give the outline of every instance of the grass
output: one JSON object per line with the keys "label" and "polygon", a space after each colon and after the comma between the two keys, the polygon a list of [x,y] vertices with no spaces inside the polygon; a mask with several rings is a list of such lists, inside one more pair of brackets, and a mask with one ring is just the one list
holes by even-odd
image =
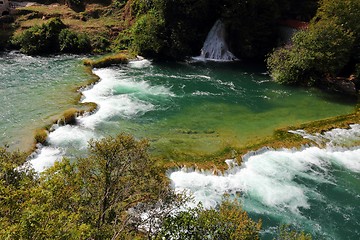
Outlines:
{"label": "grass", "polygon": [[89,66],[92,68],[102,68],[110,66],[116,64],[123,64],[128,63],[128,62],[130,58],[129,54],[126,52],[120,52],[122,53],[117,53],[119,54],[105,56],[99,59],[95,60],[88,59],[84,60],[84,65]]}
{"label": "grass", "polygon": [[63,113],[61,118],[59,119],[58,123],[61,125],[67,125],[65,124],[75,125],[76,123],[76,117],[78,116],[79,112],[79,110],[75,108],[70,108]]}
{"label": "grass", "polygon": [[[51,18],[58,17],[74,32],[87,34],[94,45],[94,51],[99,52],[104,52],[108,51],[112,48],[111,44],[118,35],[119,32],[122,31],[127,24],[123,19],[120,12],[116,13],[110,6],[104,6],[97,4],[87,4],[84,12],[76,12],[64,5],[53,4],[51,5],[38,5],[19,8],[15,17],[16,19],[14,25],[16,28],[14,35],[20,34],[25,30],[35,25],[41,25]],[[96,42],[103,38],[108,40],[111,45],[103,48],[105,49],[98,49],[96,46]],[[100,12],[94,16],[93,12]],[[107,14],[110,10],[112,14]]]}
{"label": "grass", "polygon": [[34,136],[36,143],[39,143],[44,145],[46,142],[48,135],[48,133],[46,129],[37,129],[35,132],[35,136]]}

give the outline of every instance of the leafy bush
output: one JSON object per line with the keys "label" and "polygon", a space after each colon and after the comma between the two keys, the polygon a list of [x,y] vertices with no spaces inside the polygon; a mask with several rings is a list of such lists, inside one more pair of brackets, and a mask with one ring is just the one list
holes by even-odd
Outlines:
{"label": "leafy bush", "polygon": [[313,237],[309,234],[304,233],[306,232],[300,231],[300,232],[293,229],[290,226],[286,225],[281,225],[279,228],[278,238],[276,239],[281,240],[311,240],[312,238]]}
{"label": "leafy bush", "polygon": [[175,215],[170,216],[166,218],[156,239],[233,239],[237,239],[241,240],[250,239],[254,240],[259,239],[259,232],[261,228],[261,221],[257,222],[248,217],[247,213],[243,211],[238,202],[225,201],[221,204],[219,209],[214,209],[206,210],[200,206],[194,209],[191,209],[187,211],[183,211]]}
{"label": "leafy bush", "polygon": [[356,72],[356,66],[360,61],[360,26],[358,23],[360,20],[360,2],[357,0],[322,0],[317,14],[311,23],[308,30],[300,32],[294,35],[293,39],[293,45],[279,49],[272,53],[267,60],[268,67],[274,80],[281,83],[309,85],[316,84],[320,78],[334,77],[343,74],[347,76]]}
{"label": "leafy bush", "polygon": [[162,51],[165,46],[163,39],[161,39],[161,34],[164,30],[164,22],[158,14],[152,11],[142,16],[137,20],[132,29],[133,36],[133,40],[132,47],[134,51],[142,55],[152,57],[156,57]]}
{"label": "leafy bush", "polygon": [[268,67],[274,80],[280,83],[308,85],[314,85],[318,79],[328,76],[336,76],[345,66],[349,60],[354,41],[353,34],[342,27],[333,21],[321,21],[311,24],[308,30],[299,32],[293,36],[293,45],[281,48],[272,53],[267,60]]}
{"label": "leafy bush", "polygon": [[60,32],[59,37],[59,44],[60,50],[61,52],[70,53],[85,53],[90,51],[91,50],[91,46],[89,38],[84,34],[77,34],[73,32],[68,29],[64,29]]}
{"label": "leafy bush", "polygon": [[60,52],[69,53],[85,53],[91,51],[91,44],[89,38],[84,34],[79,34],[75,33],[68,29],[64,23],[58,18],[54,18],[45,23],[40,26],[36,25],[23,32],[23,33],[13,38],[12,43],[20,47],[20,51],[26,54],[32,55],[52,53]]}
{"label": "leafy bush", "polygon": [[127,30],[123,30],[125,31],[120,32],[114,42],[114,50],[118,51],[121,50],[126,50],[130,48],[132,44],[133,38],[131,31]]}
{"label": "leafy bush", "polygon": [[13,39],[12,43],[20,47],[21,52],[31,55],[47,53],[55,52],[59,51],[58,34],[67,26],[58,18],[54,18],[49,20],[46,24],[42,24],[41,26],[34,26],[25,31],[21,34]]}
{"label": "leafy bush", "polygon": [[111,44],[109,40],[105,37],[96,35],[97,36],[90,36],[91,46],[93,52],[96,53],[101,53],[109,51],[110,44]]}

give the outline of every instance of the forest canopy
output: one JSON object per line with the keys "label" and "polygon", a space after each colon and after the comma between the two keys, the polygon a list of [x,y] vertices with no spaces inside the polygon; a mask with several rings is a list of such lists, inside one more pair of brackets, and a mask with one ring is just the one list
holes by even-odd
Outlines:
{"label": "forest canopy", "polygon": [[325,78],[333,78],[339,76],[347,77],[353,73],[355,77],[359,77],[360,51],[360,25],[358,24],[360,20],[360,2],[357,0],[322,0],[316,15],[311,21],[308,29],[299,32],[294,35],[292,39],[292,44],[278,49],[271,54],[267,60],[268,67],[274,80],[281,83],[307,85],[319,85],[321,80]]}

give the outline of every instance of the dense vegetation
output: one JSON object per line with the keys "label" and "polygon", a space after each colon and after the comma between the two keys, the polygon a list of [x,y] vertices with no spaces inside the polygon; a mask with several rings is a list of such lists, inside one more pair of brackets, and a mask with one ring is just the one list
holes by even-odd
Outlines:
{"label": "dense vegetation", "polygon": [[[263,59],[266,53],[276,46],[277,33],[276,29],[277,21],[281,18],[295,17],[304,20],[308,20],[315,14],[317,0],[303,0],[300,5],[298,1],[290,0],[256,0],[252,1],[232,0],[201,0],[197,1],[189,0],[120,0],[106,1],[69,0],[58,2],[63,3],[76,11],[70,11],[62,7],[31,7],[26,8],[15,15],[14,38],[15,47],[19,47],[28,54],[41,54],[49,52],[87,52],[90,44],[92,52],[115,51],[129,49],[133,52],[147,57],[165,59],[182,59],[188,56],[198,55],[208,32],[217,19],[222,19],[226,24],[228,35],[228,41],[232,52],[239,58]],[[56,46],[46,45],[46,50],[39,50],[36,44],[39,42],[44,45],[48,38],[43,21],[52,17],[60,17],[65,24],[67,29],[60,36],[57,32]],[[37,0],[41,3],[56,3],[58,0],[51,0],[45,1]],[[30,34],[37,35],[36,39],[31,39]],[[38,26],[28,27],[34,24]],[[23,45],[29,45],[28,49]]]}
{"label": "dense vegetation", "polygon": [[321,80],[325,78],[334,78],[338,76],[349,77],[350,74],[354,74],[359,78],[360,50],[360,2],[357,0],[322,0],[316,15],[311,21],[308,29],[295,34],[292,40],[292,45],[278,49],[270,55],[267,61],[272,77],[278,82],[282,83],[306,85],[322,85]]}
{"label": "dense vegetation", "polygon": [[[282,18],[294,18],[307,21],[313,18],[307,31],[300,32],[294,36],[292,45],[276,50],[269,58],[268,63],[273,79],[282,83],[313,85],[323,78],[354,73],[360,77],[360,2],[356,0],[322,0],[319,11],[316,0],[255,0],[251,1],[235,0],[130,0],[98,1],[103,5],[98,9],[85,10],[88,1],[76,0],[65,0],[66,4],[78,12],[72,16],[84,24],[96,18],[100,22],[109,17],[120,26],[107,22],[108,32],[87,32],[92,26],[82,31],[75,31],[70,23],[65,24],[64,16],[51,19],[25,29],[12,37],[13,46],[28,54],[43,54],[56,52],[75,53],[127,50],[153,58],[182,59],[188,56],[197,55],[210,28],[217,19],[221,18],[226,23],[230,48],[240,58],[262,59],[277,43],[277,21]],[[217,209],[205,210],[201,206],[176,214],[171,214],[187,201],[186,197],[175,194],[170,190],[162,169],[147,154],[148,142],[138,141],[127,135],[121,135],[115,138],[107,138],[90,144],[88,157],[73,161],[65,159],[39,175],[32,170],[24,154],[17,152],[10,153],[0,148],[0,239],[127,239],[139,238],[170,239],[200,239],[206,236],[210,239],[258,239],[261,223],[250,219],[237,203],[226,201]],[[308,235],[282,229],[278,239],[311,239]],[[25,13],[28,19],[44,16],[35,12]],[[38,132],[38,142],[45,141],[46,133]],[[88,64],[101,66],[102,62]],[[120,60],[110,59],[116,63]],[[127,62],[122,57],[121,62]]]}
{"label": "dense vegetation", "polygon": [[[68,159],[58,162],[39,176],[31,168],[24,155],[18,152],[11,153],[2,148],[0,152],[0,239],[131,239],[135,237],[142,238],[157,239],[168,238],[171,234],[174,239],[189,239],[185,235],[191,235],[200,240],[205,233],[212,239],[258,239],[261,224],[251,220],[236,202],[226,202],[218,209],[205,210],[200,206],[194,209],[173,215],[174,211],[184,204],[187,198],[181,195],[176,195],[170,190],[169,185],[156,163],[147,155],[148,143],[144,140],[138,141],[128,135],[121,134],[115,138],[111,137],[96,141],[90,141],[89,156],[72,162]],[[176,233],[181,234],[177,238]]]}
{"label": "dense vegetation", "polygon": [[233,53],[240,58],[258,58],[263,59],[265,54],[269,52],[276,44],[277,34],[276,27],[278,18],[297,14],[305,19],[312,15],[316,8],[314,4],[317,1],[305,0],[302,4],[308,6],[301,14],[297,11],[293,12],[298,6],[297,1],[282,0],[284,1],[266,0],[243,1],[241,0],[223,0],[219,1],[211,0],[202,0],[198,1],[184,0],[179,1],[163,0],[154,0],[146,1],[138,0],[133,3],[135,13],[140,16],[135,23],[133,35],[134,40],[132,46],[136,51],[145,56],[167,58],[183,58],[187,56],[191,56],[198,55],[208,32],[217,19],[222,19],[225,23],[227,27],[228,37],[230,47]]}
{"label": "dense vegetation", "polygon": [[55,52],[70,53],[85,53],[90,52],[90,42],[86,35],[82,34],[78,34],[73,32],[69,30],[63,22],[58,18],[53,18],[48,21],[40,26],[36,25],[28,29],[19,35],[15,36],[12,40],[12,44],[19,47],[21,52],[32,55],[37,54],[51,53]]}

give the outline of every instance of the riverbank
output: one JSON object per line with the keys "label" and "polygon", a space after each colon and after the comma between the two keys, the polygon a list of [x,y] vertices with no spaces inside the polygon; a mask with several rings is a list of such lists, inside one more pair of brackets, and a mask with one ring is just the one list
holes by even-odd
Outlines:
{"label": "riverbank", "polygon": [[194,161],[185,161],[171,162],[159,159],[166,168],[173,168],[177,169],[185,166],[191,168],[207,170],[218,170],[223,171],[228,169],[228,165],[225,160],[230,159],[234,159],[240,166],[242,161],[243,156],[252,151],[256,151],[265,147],[272,149],[281,149],[285,148],[292,149],[292,148],[299,149],[303,146],[310,145],[314,145],[314,142],[301,136],[290,132],[291,131],[302,130],[310,134],[322,133],[337,128],[348,129],[351,124],[360,124],[360,105],[358,104],[355,109],[354,113],[315,121],[296,125],[292,125],[284,128],[274,129],[273,135],[262,139],[256,139],[242,147],[227,148],[216,154],[207,156],[203,156]]}
{"label": "riverbank", "polygon": [[[326,131],[336,127],[347,128],[350,124],[359,123],[359,109],[357,106],[354,113],[301,124],[270,131],[261,137],[256,137],[248,141],[242,141],[241,144],[232,143],[228,144],[210,154],[203,153],[199,154],[198,151],[190,150],[190,146],[194,144],[201,144],[197,141],[209,141],[209,144],[225,137],[220,138],[216,137],[220,132],[211,129],[201,130],[197,130],[190,126],[190,128],[183,128],[169,129],[165,136],[156,137],[151,135],[147,135],[139,134],[135,129],[145,127],[137,124],[138,120],[134,119],[134,122],[128,126],[132,129],[129,133],[134,134],[138,137],[141,136],[149,138],[152,148],[151,155],[167,168],[186,166],[194,166],[204,169],[210,169],[215,168],[221,170],[228,168],[224,159],[235,158],[241,163],[241,156],[250,151],[255,151],[263,147],[268,147],[277,149],[286,147],[287,148],[299,147],[306,144],[310,144],[310,141],[304,139],[300,136],[287,132],[293,130],[302,129],[310,133]],[[91,66],[102,66],[107,67],[117,61],[126,63],[124,56],[120,54],[119,60],[115,60],[117,56],[108,56],[95,60],[84,60],[85,64],[88,65],[88,70],[92,69]],[[194,142],[188,144],[188,152],[185,152],[187,139],[194,139]],[[185,149],[180,148],[176,150],[178,144],[184,145]],[[74,126],[76,131],[80,131],[80,126]],[[94,75],[95,82],[99,81],[99,77]],[[150,124],[146,132],[152,132]],[[159,149],[164,147],[169,150],[165,150],[158,151]],[[169,135],[173,134],[172,138],[168,139]],[[105,115],[99,119],[106,119]],[[125,67],[129,64],[119,65]],[[72,129],[70,127],[64,134]],[[97,68],[97,71],[103,72]],[[130,88],[127,84],[126,88]],[[172,145],[174,149],[170,149]],[[93,103],[94,107],[97,104]],[[83,89],[87,88],[85,85]],[[93,119],[98,118],[94,116]],[[169,142],[165,145],[168,140]]]}

